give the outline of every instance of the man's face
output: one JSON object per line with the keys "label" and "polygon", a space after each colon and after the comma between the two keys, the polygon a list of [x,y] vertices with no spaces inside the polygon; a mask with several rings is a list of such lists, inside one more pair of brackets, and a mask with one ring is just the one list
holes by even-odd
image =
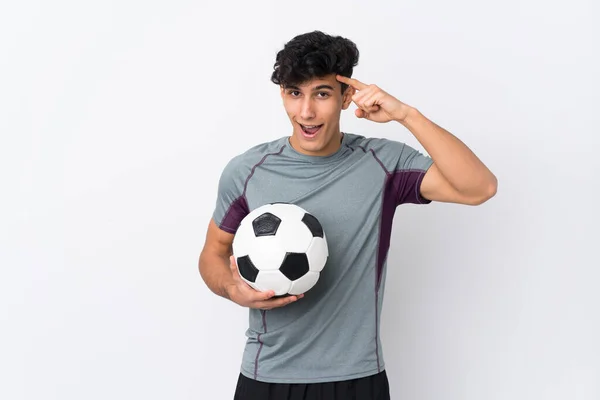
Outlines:
{"label": "man's face", "polygon": [[335,73],[321,78],[316,78],[297,86],[288,86],[280,88],[285,110],[293,126],[293,131],[290,141],[293,147],[300,153],[316,156],[323,156],[331,154],[339,148],[341,138],[339,124],[341,111],[347,109],[350,104],[354,89],[348,88],[342,96],[341,89],[341,84],[335,77]]}

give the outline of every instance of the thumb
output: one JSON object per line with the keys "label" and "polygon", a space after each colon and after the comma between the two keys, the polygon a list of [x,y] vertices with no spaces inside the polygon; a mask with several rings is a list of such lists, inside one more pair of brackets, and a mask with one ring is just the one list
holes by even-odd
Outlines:
{"label": "thumb", "polygon": [[233,279],[237,281],[238,280],[240,279],[238,268],[236,263],[235,256],[231,255],[230,258],[230,268],[232,273]]}
{"label": "thumb", "polygon": [[356,109],[355,112],[356,117],[360,118],[364,118],[366,117],[366,113],[361,109]]}

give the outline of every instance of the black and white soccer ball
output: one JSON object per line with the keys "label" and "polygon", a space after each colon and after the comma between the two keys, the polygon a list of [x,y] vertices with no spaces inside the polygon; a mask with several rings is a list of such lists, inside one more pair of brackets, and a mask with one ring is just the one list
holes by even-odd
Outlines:
{"label": "black and white soccer ball", "polygon": [[254,209],[242,221],[233,239],[233,252],[241,278],[253,288],[260,291],[273,290],[276,296],[287,295],[298,295],[306,292],[316,284],[329,256],[326,236],[322,226],[316,217],[295,204],[285,203],[272,203]]}

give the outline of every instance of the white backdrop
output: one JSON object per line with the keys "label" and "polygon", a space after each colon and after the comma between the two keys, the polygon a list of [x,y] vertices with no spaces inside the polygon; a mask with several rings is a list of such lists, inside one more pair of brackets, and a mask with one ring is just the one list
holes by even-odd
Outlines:
{"label": "white backdrop", "polygon": [[[442,204],[400,207],[394,225],[388,279],[383,315],[382,337],[393,399],[549,399],[600,399],[600,310],[597,215],[599,107],[598,3],[584,0],[565,1],[395,1],[211,2],[193,1],[147,2],[131,0],[86,2],[61,0],[5,2],[0,6],[0,168],[2,190],[0,213],[0,399],[36,399],[231,399],[245,340],[247,311],[212,294],[198,275],[197,260],[214,204],[219,173],[229,159],[252,145],[291,133],[276,87],[269,80],[276,52],[295,35],[316,29],[354,39],[362,55],[354,76],[367,83],[375,83],[457,135],[477,153],[499,178],[499,194],[480,208]],[[394,138],[422,148],[399,123],[381,125],[355,119],[352,108],[342,116],[342,130],[373,136]]]}

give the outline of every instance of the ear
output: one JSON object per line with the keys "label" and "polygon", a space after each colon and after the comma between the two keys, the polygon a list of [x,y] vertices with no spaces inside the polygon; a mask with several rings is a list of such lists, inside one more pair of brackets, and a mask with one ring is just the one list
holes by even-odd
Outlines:
{"label": "ear", "polygon": [[280,85],[280,94],[282,99],[284,98],[285,90],[283,86],[284,85]]}
{"label": "ear", "polygon": [[352,101],[352,97],[353,97],[356,91],[356,89],[351,86],[348,86],[345,92],[344,91],[342,109],[344,110],[348,109]]}

